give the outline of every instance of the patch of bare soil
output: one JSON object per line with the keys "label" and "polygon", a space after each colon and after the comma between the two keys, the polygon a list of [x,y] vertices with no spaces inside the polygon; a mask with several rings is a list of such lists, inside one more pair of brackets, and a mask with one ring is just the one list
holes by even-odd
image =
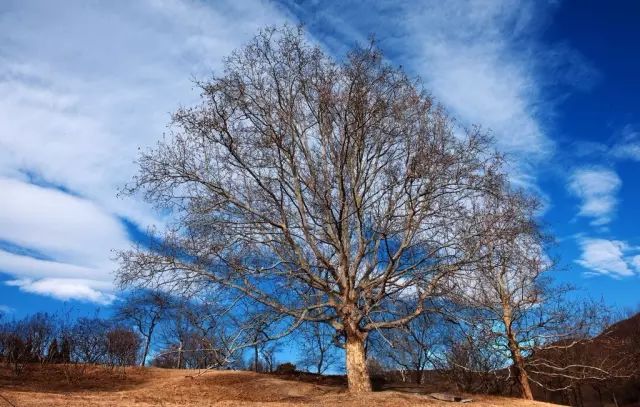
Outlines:
{"label": "patch of bare soil", "polygon": [[[438,401],[426,395],[389,390],[363,395],[350,395],[342,384],[330,385],[314,383],[310,380],[300,381],[270,375],[236,371],[213,371],[196,377],[197,371],[148,368],[128,369],[124,374],[111,372],[105,368],[93,367],[86,377],[70,384],[59,367],[47,368],[43,371],[34,370],[17,377],[2,370],[0,379],[0,406],[28,407],[33,406],[71,407],[84,406],[113,407],[142,406],[263,406],[288,406],[295,405],[328,406],[453,406],[461,404]],[[505,406],[522,407],[551,406],[550,404],[489,396],[470,396],[475,400],[466,406],[490,407],[501,407]]]}

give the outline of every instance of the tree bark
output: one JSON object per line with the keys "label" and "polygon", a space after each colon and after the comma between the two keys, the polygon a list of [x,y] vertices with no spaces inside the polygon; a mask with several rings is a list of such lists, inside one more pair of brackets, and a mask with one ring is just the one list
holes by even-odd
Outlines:
{"label": "tree bark", "polygon": [[506,337],[518,383],[521,393],[521,397],[528,400],[533,400],[533,397],[527,372],[525,368],[525,361],[522,355],[520,346],[516,334],[512,328],[512,307],[509,302],[509,298],[505,294],[507,291],[507,286],[501,276],[500,285],[500,296],[502,304],[502,317],[505,327],[506,333]]}
{"label": "tree bark", "polygon": [[514,362],[513,366],[516,373],[516,377],[520,388],[522,398],[529,400],[533,400],[533,397],[528,376],[524,366],[525,364],[519,348],[514,338],[509,335],[509,346],[512,356],[513,362]]}
{"label": "tree bark", "polygon": [[353,393],[362,393],[372,391],[370,377],[367,369],[365,349],[364,343],[365,339],[365,335],[360,335],[353,333],[355,334],[348,334],[345,348],[348,385],[349,391]]}

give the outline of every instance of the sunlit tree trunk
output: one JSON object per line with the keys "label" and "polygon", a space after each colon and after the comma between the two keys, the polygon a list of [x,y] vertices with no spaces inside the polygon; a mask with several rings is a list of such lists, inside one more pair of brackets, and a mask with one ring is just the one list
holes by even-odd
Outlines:
{"label": "sunlit tree trunk", "polygon": [[525,361],[522,355],[520,347],[515,333],[512,328],[512,310],[510,304],[503,298],[503,321],[505,325],[507,339],[513,365],[516,374],[516,378],[520,389],[522,398],[529,400],[533,400],[533,397],[528,375],[525,368]]}
{"label": "sunlit tree trunk", "polygon": [[347,333],[347,338],[345,346],[347,374],[349,392],[356,393],[368,392],[372,391],[370,377],[367,369],[365,348],[364,344],[366,336],[357,332]]}

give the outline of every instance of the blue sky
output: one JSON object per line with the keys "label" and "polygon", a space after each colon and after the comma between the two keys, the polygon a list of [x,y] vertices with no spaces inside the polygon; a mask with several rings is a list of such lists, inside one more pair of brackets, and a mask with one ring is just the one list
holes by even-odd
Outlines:
{"label": "blue sky", "polygon": [[640,240],[636,212],[639,198],[640,138],[640,49],[640,3],[634,1],[600,2],[479,0],[362,2],[226,0],[215,1],[153,0],[98,2],[7,1],[0,2],[0,309],[19,315],[40,310],[74,310],[81,314],[105,308],[118,296],[113,284],[113,249],[125,248],[140,237],[147,225],[164,223],[162,217],[138,198],[116,198],[116,192],[135,172],[136,148],[147,146],[163,135],[172,110],[198,101],[191,80],[220,71],[222,58],[265,25],[304,22],[311,39],[339,58],[354,44],[374,34],[390,61],[421,77],[427,89],[465,125],[478,123],[492,133],[499,148],[510,156],[509,172],[513,181],[540,194],[545,203],[544,221],[559,242],[553,250],[562,263],[556,278],[577,285],[582,292],[619,306],[636,306],[640,297]]}

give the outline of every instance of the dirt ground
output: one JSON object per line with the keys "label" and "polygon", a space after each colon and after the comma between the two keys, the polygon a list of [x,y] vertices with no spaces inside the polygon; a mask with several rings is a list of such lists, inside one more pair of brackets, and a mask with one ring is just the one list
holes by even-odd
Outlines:
{"label": "dirt ground", "polygon": [[470,396],[474,401],[469,404],[450,403],[435,400],[426,395],[387,390],[365,395],[352,396],[341,386],[330,386],[284,379],[269,375],[235,371],[215,371],[196,377],[197,371],[148,368],[129,368],[124,374],[111,372],[101,367],[91,367],[83,376],[74,377],[74,372],[52,369],[46,372],[34,369],[16,377],[5,370],[0,372],[0,406],[18,407],[45,406],[59,407],[66,406],[117,406],[121,407],[134,406],[283,406],[299,405],[320,406],[448,406],[463,405],[489,407],[509,406],[520,407],[551,406],[550,404],[487,396]]}

